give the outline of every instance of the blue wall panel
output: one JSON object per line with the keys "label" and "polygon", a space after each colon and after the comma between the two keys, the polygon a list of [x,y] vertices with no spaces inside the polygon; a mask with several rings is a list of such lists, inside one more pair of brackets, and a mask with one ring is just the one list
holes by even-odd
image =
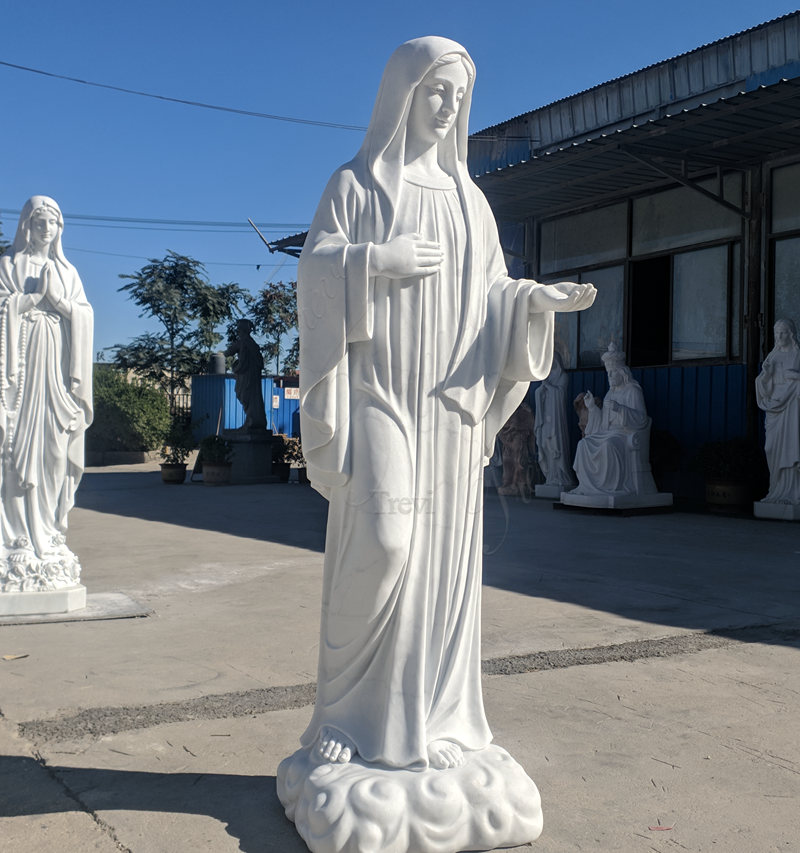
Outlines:
{"label": "blue wall panel", "polygon": [[[244,410],[235,395],[235,380],[233,376],[204,375],[192,377],[192,423],[196,440],[215,432],[220,418],[222,429],[236,429],[243,426],[245,418]],[[293,428],[297,420],[294,416],[299,406],[299,400],[285,400],[284,390],[275,386],[272,379],[262,378],[262,390],[264,397],[267,426],[275,432],[294,434]],[[278,396],[278,408],[273,408],[273,396]]]}
{"label": "blue wall panel", "polygon": [[[648,411],[653,420],[653,428],[671,433],[680,444],[684,459],[690,459],[702,443],[746,435],[746,365],[731,365],[642,368],[636,368],[631,372],[642,387]],[[580,392],[590,390],[597,396],[604,397],[608,389],[605,369],[593,370],[579,370],[571,372],[568,394],[568,406]],[[568,419],[573,454],[580,436],[576,416],[569,415]],[[534,408],[533,393],[528,398]]]}

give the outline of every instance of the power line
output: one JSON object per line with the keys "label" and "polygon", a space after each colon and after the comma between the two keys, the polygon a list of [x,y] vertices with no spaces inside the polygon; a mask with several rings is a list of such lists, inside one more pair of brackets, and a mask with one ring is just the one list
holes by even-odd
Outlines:
{"label": "power line", "polygon": [[367,127],[308,119],[265,113],[212,104],[135,90],[108,84],[95,82],[43,70],[20,65],[0,60],[0,64],[7,67],[52,78],[64,80],[80,84],[173,103],[277,121],[338,129],[358,131],[364,132]]}
{"label": "power line", "polygon": [[[253,268],[266,271],[280,269],[285,263],[285,261],[274,265],[252,262],[248,263],[238,262],[202,261],[203,265],[235,266]],[[82,248],[71,246],[65,246],[64,249],[69,252],[79,252],[130,259],[150,261],[149,257]]]}
{"label": "power line", "polygon": [[[364,126],[279,115],[218,105],[152,93],[91,81],[8,62],[0,60],[0,65],[10,68],[51,78],[58,79],[98,88],[184,105],[247,116],[298,124],[363,132],[368,129]],[[514,141],[528,141],[532,143],[538,141],[527,136],[499,135],[480,133],[470,135],[470,140],[481,142]]]}
{"label": "power line", "polygon": [[[247,225],[247,220],[241,221],[217,221],[178,219],[141,218],[116,216],[63,213],[64,220],[76,220],[90,222],[127,223],[154,225],[189,226],[229,228],[241,228]],[[261,228],[267,230],[280,230],[305,229],[309,227],[309,223],[290,223],[262,222],[256,224]],[[19,216],[22,210],[15,210],[0,208],[0,214]],[[246,232],[251,230],[245,227]]]}

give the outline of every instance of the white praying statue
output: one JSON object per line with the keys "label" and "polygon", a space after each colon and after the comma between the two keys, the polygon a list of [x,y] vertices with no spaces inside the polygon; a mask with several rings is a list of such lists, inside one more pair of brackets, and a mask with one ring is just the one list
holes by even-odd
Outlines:
{"label": "white praying statue", "polygon": [[589,413],[584,436],[578,443],[574,464],[579,484],[574,490],[562,492],[561,499],[563,504],[608,509],[672,505],[672,493],[659,492],[653,478],[649,458],[651,420],[648,415],[642,390],[625,361],[625,353],[617,350],[612,341],[602,359],[608,375],[609,390],[600,405],[591,392],[586,392],[583,399]]}
{"label": "white praying statue", "polygon": [[496,434],[523,399],[530,381],[548,375],[552,355],[554,311],[577,311],[592,304],[596,292],[591,284],[543,284],[508,277],[491,210],[466,169],[468,113],[476,74],[465,48],[447,38],[425,37],[402,44],[388,61],[363,145],[354,159],[336,171],[323,195],[301,255],[298,274],[301,363],[301,430],[311,483],[329,499],[316,705],[300,749],[278,767],[278,795],[313,853],[378,850],[384,853],[445,853],[526,843],[542,831],[537,788],[508,753],[492,744],[481,695],[480,635],[483,468],[492,452]]}
{"label": "white praying statue", "polygon": [[64,256],[61,241],[64,220],[56,201],[40,194],[25,202],[12,248],[0,258],[0,441],[3,449],[0,471],[0,614],[44,613],[71,610],[85,606],[85,588],[79,584],[80,564],[65,542],[67,519],[84,466],[84,432],[92,418],[92,346],[93,314],[74,266]]}
{"label": "white praying statue", "polygon": [[754,504],[754,512],[757,517],[778,518],[786,520],[800,520],[800,348],[798,344],[796,326],[792,320],[780,319],[774,325],[774,347],[764,360],[760,374],[756,378],[757,405],[765,412],[765,449],[769,471],[769,491],[763,499]]}
{"label": "white praying statue", "polygon": [[561,492],[574,488],[576,481],[571,462],[567,419],[567,393],[569,378],[564,369],[559,353],[554,353],[551,371],[535,392],[535,437],[538,463],[545,477],[545,483],[535,485],[535,497],[559,499]]}

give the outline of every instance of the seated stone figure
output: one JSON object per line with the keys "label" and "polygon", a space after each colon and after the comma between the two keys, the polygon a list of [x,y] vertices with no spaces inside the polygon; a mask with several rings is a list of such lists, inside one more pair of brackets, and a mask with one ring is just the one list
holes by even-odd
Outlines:
{"label": "seated stone figure", "polygon": [[672,494],[658,492],[649,464],[649,440],[651,421],[647,414],[642,390],[625,363],[625,354],[617,350],[612,342],[602,359],[608,375],[610,389],[600,406],[592,393],[588,391],[584,398],[588,413],[585,435],[578,444],[574,465],[579,484],[573,491],[562,493],[561,499],[564,504],[613,508],[627,506],[649,506],[668,505],[672,503]]}

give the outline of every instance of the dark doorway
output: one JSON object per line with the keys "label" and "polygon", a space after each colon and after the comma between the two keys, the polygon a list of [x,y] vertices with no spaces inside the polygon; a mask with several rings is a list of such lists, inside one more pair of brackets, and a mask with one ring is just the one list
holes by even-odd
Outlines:
{"label": "dark doorway", "polygon": [[630,343],[629,362],[630,366],[663,365],[668,363],[670,358],[671,284],[671,257],[665,256],[646,260],[632,262],[630,266]]}

